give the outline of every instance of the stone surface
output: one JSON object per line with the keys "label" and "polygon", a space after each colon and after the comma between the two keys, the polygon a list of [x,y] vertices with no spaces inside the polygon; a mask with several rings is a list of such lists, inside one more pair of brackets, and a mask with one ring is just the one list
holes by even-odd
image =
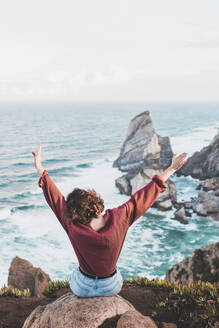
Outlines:
{"label": "stone surface", "polygon": [[131,195],[132,189],[132,187],[131,187],[129,179],[131,178],[131,176],[129,177],[126,175],[124,175],[116,179],[115,183],[117,188],[120,190],[120,193],[128,195]]}
{"label": "stone surface", "polygon": [[174,219],[178,220],[179,222],[184,224],[188,224],[188,221],[186,217],[186,213],[184,207],[180,207],[182,208],[177,209],[174,214]]}
{"label": "stone surface", "polygon": [[[125,175],[116,179],[115,183],[120,192],[124,194],[131,195],[148,183],[149,183],[154,174],[161,174],[171,163],[173,154],[170,143],[169,137],[160,137],[155,131],[152,124],[151,114],[149,110],[147,110],[132,119],[129,125],[127,135],[122,147],[119,158],[114,161],[113,166],[126,173]],[[167,187],[166,191],[160,194],[153,206],[158,208],[161,210],[166,210],[170,209],[177,198],[175,185],[171,179],[167,179]]]}
{"label": "stone surface", "polygon": [[97,328],[107,319],[120,315],[130,310],[135,312],[135,308],[125,299],[118,295],[110,297],[103,297],[81,298],[71,293],[67,293],[59,298],[55,301],[44,306],[38,306],[26,319],[22,328]]}
{"label": "stone surface", "polygon": [[148,316],[144,316],[140,313],[137,311],[128,311],[123,314],[122,315],[118,321],[117,324],[116,328],[158,328],[154,321]]}
{"label": "stone surface", "polygon": [[28,261],[17,256],[12,260],[9,270],[8,281],[8,285],[12,286],[19,289],[19,290],[23,290],[29,288],[31,293],[31,296],[35,296],[39,294],[42,294],[46,286],[51,279],[50,279],[49,275],[44,272],[43,272],[41,268],[35,267]]}
{"label": "stone surface", "polygon": [[177,328],[177,325],[173,323],[168,323],[162,322],[161,324],[161,328]]}
{"label": "stone surface", "polygon": [[150,166],[155,163],[160,163],[164,167],[168,167],[171,162],[172,156],[173,154],[171,149],[170,142],[168,137],[161,137],[156,134],[152,124],[151,112],[148,110],[134,117],[131,121],[129,125],[127,135],[125,140],[122,146],[119,158],[114,161],[113,166],[118,167],[121,171],[126,172],[133,173],[137,173],[141,167]]}
{"label": "stone surface", "polygon": [[[143,187],[150,182],[153,176],[153,175],[158,174],[158,175],[162,173],[162,170],[158,169],[150,168],[143,168],[145,169],[140,169],[137,175],[130,179],[129,183],[131,187],[132,193],[132,194]],[[166,210],[170,209],[172,206],[172,202],[176,202],[176,188],[174,183],[169,179],[168,178],[167,182],[167,186],[166,190],[159,195],[153,206],[165,211]]]}
{"label": "stone surface", "polygon": [[217,190],[209,190],[207,191],[201,191],[199,192],[197,197],[192,197],[190,201],[182,202],[177,204],[178,207],[184,207],[186,216],[191,216],[192,212],[195,213],[200,216],[213,218],[215,220],[219,220],[219,192],[217,195]]}
{"label": "stone surface", "polygon": [[207,191],[211,190],[216,191],[218,190],[219,192],[219,177],[215,177],[213,178],[207,179],[203,181],[201,181],[199,185],[198,185],[196,189],[203,189],[203,191]]}
{"label": "stone surface", "polygon": [[203,216],[212,216],[210,217],[216,216],[216,218],[219,212],[219,196],[216,195],[215,191],[201,191],[203,192],[199,192],[198,196],[193,203],[193,211],[197,213],[198,215]]}
{"label": "stone surface", "polygon": [[187,284],[192,283],[199,280],[214,282],[219,282],[219,242],[204,246],[199,249],[195,249],[192,253],[192,255],[186,258],[182,261],[166,271],[165,279],[173,283],[178,283]]}
{"label": "stone surface", "polygon": [[184,175],[186,176],[189,175],[195,178],[202,180],[215,177],[219,177],[219,131],[216,136],[215,136],[210,144],[202,149],[201,151],[195,152],[192,156],[188,158],[186,162],[181,168],[181,169],[176,172],[177,176]]}

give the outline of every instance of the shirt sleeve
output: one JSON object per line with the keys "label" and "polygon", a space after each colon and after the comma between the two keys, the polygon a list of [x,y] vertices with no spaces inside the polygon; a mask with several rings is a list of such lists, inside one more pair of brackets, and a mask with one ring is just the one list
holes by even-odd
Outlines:
{"label": "shirt sleeve", "polygon": [[44,170],[44,171],[38,182],[40,188],[41,187],[42,188],[45,198],[48,204],[53,211],[56,216],[66,232],[68,232],[68,230],[66,222],[64,218],[64,213],[66,206],[66,202],[64,197],[59,190],[50,177],[47,170]]}
{"label": "shirt sleeve", "polygon": [[134,193],[129,200],[125,203],[123,204],[126,206],[127,216],[129,220],[130,225],[146,212],[148,208],[150,208],[156,200],[161,192],[163,192],[166,190],[167,186],[166,182],[159,176],[158,175],[154,175],[149,183],[145,186]]}

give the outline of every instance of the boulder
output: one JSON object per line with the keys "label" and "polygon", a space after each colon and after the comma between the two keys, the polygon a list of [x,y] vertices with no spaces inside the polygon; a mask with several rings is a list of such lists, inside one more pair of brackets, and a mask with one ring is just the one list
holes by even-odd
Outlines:
{"label": "boulder", "polygon": [[187,209],[193,210],[193,201],[187,201],[183,203],[184,208]]}
{"label": "boulder", "polygon": [[174,214],[174,219],[178,220],[179,222],[184,224],[188,224],[188,221],[186,217],[186,213],[184,207],[180,207],[182,208],[177,209]]}
{"label": "boulder", "polygon": [[121,315],[121,316],[117,323],[117,324],[116,328],[158,328],[158,327],[155,323],[149,316],[145,316],[143,315],[137,311],[128,311]]}
{"label": "boulder", "polygon": [[203,181],[200,182],[196,189],[202,189],[203,191],[207,191],[211,190],[215,191],[219,191],[219,177],[215,177],[213,178],[207,179]]}
{"label": "boulder", "polygon": [[186,162],[176,173],[177,176],[183,175],[187,176],[189,175],[195,178],[202,180],[211,178],[215,177],[219,177],[219,131],[216,136],[215,136],[210,144],[202,149],[201,151],[195,152],[192,156],[188,158]]}
{"label": "boulder", "polygon": [[183,202],[175,204],[179,208],[183,206],[185,210],[185,215],[187,216],[191,216],[192,214],[191,210],[192,211],[198,215],[200,216],[213,218],[215,220],[219,220],[219,194],[217,194],[217,190],[210,190],[206,191],[201,191],[199,192],[197,197],[192,197],[190,201]]}
{"label": "boulder", "polygon": [[19,290],[23,290],[29,288],[31,293],[31,296],[41,295],[49,281],[51,280],[48,274],[45,273],[42,269],[38,267],[34,267],[30,262],[17,256],[12,260],[9,270],[8,281],[8,285],[12,286],[19,289]]}
{"label": "boulder", "polygon": [[130,180],[131,176],[125,175],[122,176],[116,179],[115,184],[116,186],[119,190],[121,194],[131,195],[132,191],[132,186],[130,184]]}
{"label": "boulder", "polygon": [[120,315],[130,310],[132,311],[136,311],[134,307],[125,299],[118,295],[107,297],[101,297],[81,298],[70,292],[65,294],[53,302],[43,306],[38,306],[26,319],[22,328],[93,328],[97,328],[107,319]]}
{"label": "boulder", "polygon": [[207,212],[202,203],[197,203],[195,207],[194,206],[194,211],[200,216],[207,216]]}
{"label": "boulder", "polygon": [[214,191],[202,191],[201,193],[200,191],[196,200],[193,204],[193,211],[197,213],[198,215],[203,216],[210,216],[214,218],[217,217],[217,216],[219,212],[219,196],[216,195]]}
{"label": "boulder", "polygon": [[[152,124],[151,113],[148,109],[132,119],[129,125],[127,135],[121,149],[120,156],[113,162],[113,167],[116,167],[123,172],[127,172],[123,176],[116,179],[115,183],[121,194],[131,195],[151,181],[153,175],[162,173],[171,163],[173,154],[170,143],[169,137],[160,137],[155,131]],[[169,178],[167,181],[167,189],[159,195],[159,197],[153,205],[161,210],[169,210],[176,201],[176,188],[174,183]]]}
{"label": "boulder", "polygon": [[165,279],[172,283],[176,283],[189,284],[199,280],[212,282],[219,282],[219,242],[204,246],[199,249],[195,249],[192,253],[192,255],[186,258],[182,261],[166,271]]}

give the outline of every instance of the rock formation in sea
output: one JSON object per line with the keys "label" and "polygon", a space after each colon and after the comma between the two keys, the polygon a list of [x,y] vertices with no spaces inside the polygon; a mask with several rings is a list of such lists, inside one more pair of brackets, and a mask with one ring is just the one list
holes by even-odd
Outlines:
{"label": "rock formation in sea", "polygon": [[[200,179],[202,181],[197,185],[196,189],[200,191],[196,197],[192,197],[190,201],[188,201],[181,203],[177,203],[176,207],[184,208],[181,211],[181,216],[184,218],[180,221],[185,224],[186,216],[191,216],[191,211],[201,216],[210,217],[214,219],[219,221],[219,134],[218,132],[209,145],[205,147],[200,151],[193,154],[182,167],[181,169],[176,172],[176,176],[185,175],[185,176],[189,175],[194,178]],[[175,213],[175,218],[177,218],[178,209]],[[184,209],[185,213],[182,213]]]}
{"label": "rock formation in sea", "polygon": [[34,267],[30,262],[17,256],[12,260],[9,270],[8,281],[8,286],[11,286],[17,288],[22,291],[25,289],[29,288],[31,293],[31,296],[35,296],[40,295],[42,294],[46,286],[51,279],[50,279],[49,275],[45,273],[42,269],[38,267]]}
{"label": "rock formation in sea", "polygon": [[[38,306],[26,319],[22,328],[98,328],[108,319],[122,314],[117,324],[117,328],[130,328],[138,327],[158,328],[154,321],[149,316],[144,316],[134,308],[130,302],[118,295],[107,297],[100,297],[82,298],[77,296],[72,293],[67,293],[55,301],[44,306]],[[135,326],[137,322],[139,326]],[[123,319],[123,313],[125,317]],[[127,326],[127,320],[129,321]]]}
{"label": "rock formation in sea", "polygon": [[181,167],[181,169],[176,172],[177,176],[183,175],[187,176],[189,175],[194,178],[196,178],[202,180],[211,178],[215,177],[219,177],[219,131],[216,136],[215,136],[210,144],[199,151],[195,152],[192,156],[188,158],[187,162]]}
{"label": "rock formation in sea", "polygon": [[173,283],[189,284],[195,282],[199,280],[212,282],[219,282],[219,242],[204,246],[200,248],[193,251],[191,256],[188,257],[179,263],[172,266],[172,268],[168,269],[166,273],[165,279]]}
{"label": "rock formation in sea", "polygon": [[[121,193],[130,195],[150,182],[151,179],[154,174],[161,174],[171,163],[173,154],[170,143],[169,137],[162,137],[156,133],[152,123],[151,112],[147,110],[132,119],[129,125],[127,135],[121,149],[120,156],[113,162],[113,167],[116,167],[125,174],[117,179],[115,183]],[[167,180],[167,189],[161,194],[159,196],[153,206],[157,207],[161,210],[169,210],[176,201],[176,188],[174,182],[170,179]]]}
{"label": "rock formation in sea", "polygon": [[179,222],[184,224],[188,224],[188,221],[186,217],[186,212],[184,208],[185,207],[180,207],[182,208],[179,208],[175,211],[174,216],[173,220],[174,219],[175,219],[179,221]]}

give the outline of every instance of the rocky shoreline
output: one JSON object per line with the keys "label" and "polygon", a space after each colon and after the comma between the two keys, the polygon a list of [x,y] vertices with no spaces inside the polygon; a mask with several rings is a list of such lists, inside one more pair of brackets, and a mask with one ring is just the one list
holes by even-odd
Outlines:
{"label": "rocky shoreline", "polygon": [[[200,321],[204,310],[196,304],[196,298],[203,294],[203,306],[207,307],[210,300],[216,314],[208,314],[218,325],[212,327],[219,328],[219,323],[216,319],[219,315],[219,283],[219,242],[196,249],[190,256],[166,271],[165,280],[155,279],[151,281],[146,278],[133,277],[133,280],[124,280],[123,288],[118,295],[110,297],[80,298],[73,294],[69,287],[68,281],[51,281],[50,277],[40,268],[36,268],[28,261],[17,256],[12,260],[8,277],[8,287],[4,286],[0,291],[0,328],[99,328],[145,328],[177,328],[209,327]],[[192,302],[194,309],[197,313],[193,319],[189,317],[191,313],[188,306]],[[180,313],[177,308],[181,308]]]}
{"label": "rocky shoreline", "polygon": [[[173,154],[169,137],[162,137],[158,135],[153,127],[151,112],[148,110],[132,118],[129,125],[127,135],[121,148],[120,155],[113,163],[113,167],[117,167],[121,172],[125,173],[115,181],[116,186],[122,194],[130,195],[148,183],[154,174],[160,174],[170,165]],[[174,218],[183,224],[188,224],[188,218],[194,213],[200,216],[212,217],[215,220],[219,220],[219,131],[210,144],[188,158],[182,168],[174,174],[178,177],[182,175],[192,177],[201,180],[196,189],[200,191],[197,197],[193,197],[189,202],[177,202],[177,192],[175,184],[171,179],[167,180],[167,190],[160,195],[152,206],[164,211],[175,208]]]}

